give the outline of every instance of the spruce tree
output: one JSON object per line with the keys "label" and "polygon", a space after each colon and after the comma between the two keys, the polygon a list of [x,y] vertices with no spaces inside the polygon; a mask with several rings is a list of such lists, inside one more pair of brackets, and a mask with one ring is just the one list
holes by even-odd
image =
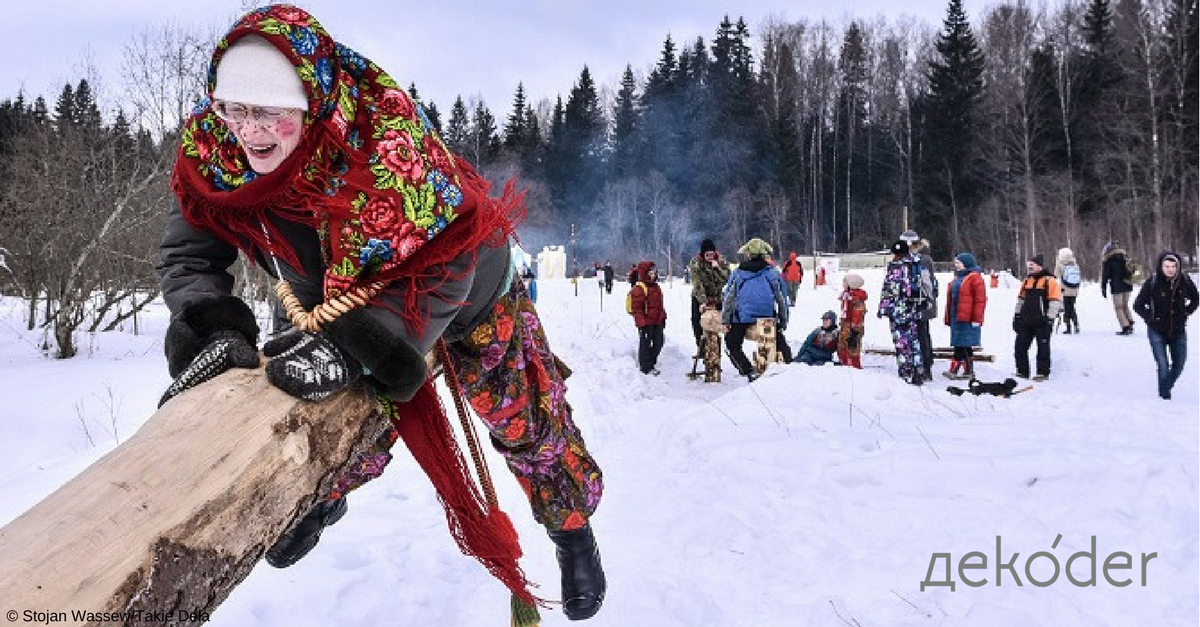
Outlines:
{"label": "spruce tree", "polygon": [[526,172],[535,177],[544,178],[544,156],[545,148],[539,119],[531,106],[526,104],[523,123],[524,133],[524,142],[519,148],[521,161]]}
{"label": "spruce tree", "polygon": [[[962,0],[950,0],[947,15],[935,45],[937,53],[930,62],[928,74],[929,87],[925,120],[927,144],[921,148],[926,156],[923,164],[922,191],[929,206],[916,208],[917,224],[944,225],[942,221],[930,218],[949,218],[949,233],[940,233],[954,248],[961,244],[959,229],[979,191],[975,175],[973,143],[976,133],[974,115],[983,86],[982,77],[984,59],[962,6]],[[922,216],[925,209],[935,215]]]}
{"label": "spruce tree", "polygon": [[114,142],[114,145],[117,152],[118,158],[130,158],[134,156],[134,152],[135,146],[130,124],[124,114],[123,110],[118,109],[117,115],[109,132]]}
{"label": "spruce tree", "polygon": [[454,152],[465,156],[469,148],[470,121],[469,114],[461,96],[457,96],[452,108],[450,117],[444,138],[449,148]]}
{"label": "spruce tree", "polygon": [[578,80],[570,93],[564,109],[563,128],[564,141],[562,155],[567,185],[565,199],[575,211],[589,211],[598,192],[603,175],[603,150],[605,138],[605,120],[599,102],[597,90],[589,70],[585,65]]}
{"label": "spruce tree", "polygon": [[435,103],[431,102],[424,108],[427,118],[436,131],[440,133],[442,132],[442,125],[440,117],[440,113]]}
{"label": "spruce tree", "polygon": [[516,153],[525,142],[526,102],[522,83],[518,83],[517,89],[514,96],[513,105],[504,128],[504,147]]}
{"label": "spruce tree", "polygon": [[612,115],[613,122],[612,145],[611,149],[612,161],[611,173],[618,178],[629,175],[633,170],[635,156],[638,152],[636,147],[638,124],[636,82],[631,67],[627,64],[621,80],[621,87],[617,93]]}
{"label": "spruce tree", "polygon": [[31,110],[31,117],[35,124],[41,125],[50,120],[49,110],[45,99],[40,95],[36,97],[33,107]]}
{"label": "spruce tree", "polygon": [[494,116],[481,100],[472,115],[472,122],[469,134],[469,151],[474,157],[476,165],[481,169],[485,167],[495,159],[502,145],[498,133]]}
{"label": "spruce tree", "polygon": [[75,125],[76,120],[75,115],[75,103],[74,90],[70,84],[65,84],[55,105],[53,118],[60,132],[64,132]]}
{"label": "spruce tree", "polygon": [[853,213],[855,209],[855,190],[864,191],[866,185],[864,164],[857,154],[866,134],[866,89],[867,69],[866,46],[862,32],[856,22],[851,22],[844,36],[839,61],[841,76],[841,90],[838,95],[837,128],[835,133],[834,152],[838,162],[835,167],[837,192],[834,207],[840,207],[840,218],[836,222],[835,236],[838,244],[844,249],[848,249],[854,234]]}
{"label": "spruce tree", "polygon": [[100,133],[102,124],[102,118],[89,83],[86,79],[81,79],[74,92],[72,108],[72,116],[75,126],[91,134]]}
{"label": "spruce tree", "polygon": [[655,171],[666,174],[667,168],[680,164],[683,159],[680,136],[683,131],[681,121],[678,62],[675,45],[669,35],[664,42],[658,61],[648,77],[641,96],[642,123],[641,130],[642,140],[639,144],[639,153],[635,160],[635,171],[645,174]]}

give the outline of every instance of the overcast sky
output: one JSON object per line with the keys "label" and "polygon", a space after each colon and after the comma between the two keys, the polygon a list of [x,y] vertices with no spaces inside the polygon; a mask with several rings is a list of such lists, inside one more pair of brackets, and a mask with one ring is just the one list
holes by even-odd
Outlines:
{"label": "overcast sky", "polygon": [[[518,82],[523,82],[531,102],[567,93],[586,64],[601,85],[614,85],[628,63],[641,75],[656,59],[667,34],[678,44],[701,36],[710,44],[722,16],[744,17],[754,37],[768,17],[790,21],[825,18],[836,24],[883,15],[891,21],[905,14],[939,28],[946,9],[946,0],[697,0],[431,0],[419,3],[408,0],[309,0],[294,3],[309,10],[335,38],[377,62],[402,84],[416,83],[424,100],[432,100],[445,113],[456,95],[481,97],[502,121]],[[31,0],[6,5],[0,30],[8,53],[0,69],[0,100],[15,97],[18,91],[46,97],[50,106],[65,82],[77,83],[89,61],[99,74],[103,109],[111,109],[120,90],[122,49],[137,34],[172,24],[201,32],[221,34],[251,4],[238,0]],[[983,6],[983,0],[966,0],[973,23]]]}

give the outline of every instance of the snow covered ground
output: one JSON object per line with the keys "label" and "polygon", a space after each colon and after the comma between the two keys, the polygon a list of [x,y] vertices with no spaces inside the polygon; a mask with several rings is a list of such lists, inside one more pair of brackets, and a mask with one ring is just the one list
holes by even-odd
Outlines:
{"label": "snow covered ground", "polygon": [[[1052,378],[1011,399],[949,395],[943,379],[918,389],[900,382],[891,357],[864,354],[864,371],[836,367],[776,366],[752,385],[735,376],[728,363],[720,385],[688,381],[692,349],[687,299],[690,285],[665,286],[669,317],[659,378],[641,375],[635,367],[636,332],[624,309],[624,284],[601,302],[596,282],[542,281],[539,304],[553,347],[574,370],[568,395],[587,441],[605,472],[606,496],[594,520],[609,581],[608,599],[591,626],[831,626],[1111,627],[1196,625],[1200,610],[1198,410],[1200,399],[1197,317],[1189,323],[1188,366],[1169,403],[1156,398],[1153,361],[1140,320],[1133,337],[1117,337],[1115,316],[1095,285],[1087,285],[1078,302],[1083,334],[1054,336]],[[481,627],[507,624],[507,592],[475,562],[457,552],[429,483],[407,455],[400,451],[385,477],[352,494],[349,513],[305,560],[287,571],[260,565],[217,611],[210,624],[229,627],[434,624]],[[22,302],[6,297],[0,303],[0,522],[7,523],[133,433],[149,415],[168,380],[161,342],[167,315],[161,303],[142,320],[141,335],[114,331],[82,340],[81,357],[62,363],[42,357],[36,334],[23,331]],[[558,596],[558,575],[551,544],[529,515],[517,486],[495,454],[490,459],[502,501],[519,528],[527,555],[522,563],[545,597]],[[1011,319],[1016,283],[990,290],[983,345],[998,361],[977,366],[981,379],[999,380],[1013,373]],[[1029,556],[1046,550],[1063,566],[1071,555],[1089,548],[1092,535],[1097,539],[1096,587],[1076,587],[1062,573],[1050,587],[1033,586],[1025,570]],[[827,309],[836,309],[836,288],[804,284],[787,333],[795,349]],[[950,553],[956,587],[921,587],[934,553]],[[1134,568],[1109,574],[1134,583],[1118,588],[1104,580],[1103,559],[1118,550],[1132,555]],[[965,572],[988,585],[968,588],[958,572],[961,557],[974,550],[986,555],[987,569]],[[870,317],[866,344],[891,346],[885,322]],[[1045,582],[1054,572],[1043,555],[1031,564],[1033,578]],[[864,272],[873,314],[882,274]],[[1089,562],[1080,558],[1071,568],[1076,580],[1088,579]],[[934,324],[935,345],[948,345],[948,328]],[[558,611],[546,611],[543,625],[568,624]],[[1143,587],[1140,555],[1155,552]],[[1018,552],[1012,571],[996,572]],[[946,563],[939,561],[932,577],[941,580]]]}

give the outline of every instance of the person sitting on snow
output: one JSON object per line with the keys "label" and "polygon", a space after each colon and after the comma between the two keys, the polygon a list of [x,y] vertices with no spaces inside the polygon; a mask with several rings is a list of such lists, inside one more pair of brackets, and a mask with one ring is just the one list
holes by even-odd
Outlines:
{"label": "person sitting on snow", "polygon": [[808,335],[800,350],[796,359],[802,363],[809,365],[823,365],[833,361],[834,354],[838,347],[839,330],[837,324],[837,315],[832,311],[827,311],[822,316],[822,323]]}

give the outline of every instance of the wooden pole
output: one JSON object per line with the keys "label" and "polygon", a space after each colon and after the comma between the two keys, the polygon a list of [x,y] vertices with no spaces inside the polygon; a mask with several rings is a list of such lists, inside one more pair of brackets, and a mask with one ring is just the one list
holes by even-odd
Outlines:
{"label": "wooden pole", "polygon": [[[43,622],[72,625],[200,625],[246,576],[281,533],[330,491],[335,481],[386,426],[372,395],[360,384],[317,403],[298,401],[267,383],[263,370],[235,369],[170,400],[130,438],[38,504],[0,530],[0,596],[5,610],[44,612]],[[115,618],[95,615],[103,612],[118,613]]]}

